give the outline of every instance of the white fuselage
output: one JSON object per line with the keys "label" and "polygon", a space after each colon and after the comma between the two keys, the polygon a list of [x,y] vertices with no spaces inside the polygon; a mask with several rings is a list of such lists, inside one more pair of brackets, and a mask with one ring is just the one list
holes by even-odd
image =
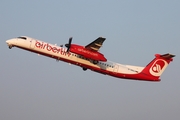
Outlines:
{"label": "white fuselage", "polygon": [[[87,59],[80,55],[69,52],[67,54],[66,50],[68,49],[51,44],[35,39],[28,37],[25,36],[26,39],[18,38],[11,39],[7,41],[6,41],[8,45],[13,47],[13,46],[30,51],[47,56],[55,59],[58,60],[64,61],[81,67],[87,69],[98,72],[103,74],[107,74],[112,76],[121,78],[125,78],[129,75],[135,75],[141,72],[144,68],[144,67],[133,66],[129,65],[123,65],[118,63],[107,61],[108,62],[103,62],[99,61],[98,64],[93,64],[93,60]],[[134,79],[130,77],[126,79]]]}

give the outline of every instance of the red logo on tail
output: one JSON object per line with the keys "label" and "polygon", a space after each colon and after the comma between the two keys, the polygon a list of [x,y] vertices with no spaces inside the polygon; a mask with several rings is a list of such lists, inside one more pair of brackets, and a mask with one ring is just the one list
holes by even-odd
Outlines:
{"label": "red logo on tail", "polygon": [[153,64],[149,70],[150,74],[154,76],[160,76],[164,70],[167,66],[168,64],[165,60],[161,59],[157,59]]}
{"label": "red logo on tail", "polygon": [[157,73],[161,72],[161,71],[165,64],[165,62],[161,60],[157,60],[152,67],[152,71],[155,73]]}

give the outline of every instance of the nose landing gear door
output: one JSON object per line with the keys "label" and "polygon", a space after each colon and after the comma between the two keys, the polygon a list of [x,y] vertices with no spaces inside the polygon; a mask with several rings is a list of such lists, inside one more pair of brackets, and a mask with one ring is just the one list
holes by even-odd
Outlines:
{"label": "nose landing gear door", "polygon": [[33,49],[34,49],[35,45],[35,43],[36,41],[32,39],[30,39],[30,48]]}

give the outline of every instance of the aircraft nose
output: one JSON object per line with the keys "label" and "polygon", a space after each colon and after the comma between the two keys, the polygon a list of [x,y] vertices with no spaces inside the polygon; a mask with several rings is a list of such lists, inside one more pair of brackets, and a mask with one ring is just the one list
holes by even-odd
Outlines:
{"label": "aircraft nose", "polygon": [[5,42],[9,45],[12,45],[14,41],[13,39],[10,39]]}
{"label": "aircraft nose", "polygon": [[6,43],[9,44],[11,40],[7,40]]}
{"label": "aircraft nose", "polygon": [[12,39],[7,40],[6,42],[10,49],[14,46],[13,45],[14,40]]}

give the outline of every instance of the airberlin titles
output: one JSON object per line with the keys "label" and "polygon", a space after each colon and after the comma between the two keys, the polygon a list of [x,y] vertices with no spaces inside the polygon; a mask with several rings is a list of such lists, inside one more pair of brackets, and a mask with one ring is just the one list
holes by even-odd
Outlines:
{"label": "airberlin titles", "polygon": [[70,52],[66,52],[66,49],[61,47],[58,47],[50,45],[47,43],[42,42],[38,41],[36,41],[35,46],[40,49],[46,49],[48,51],[52,51],[53,53],[62,54],[60,55],[65,55],[66,56],[67,54],[68,58],[71,54]]}
{"label": "airberlin titles", "polygon": [[91,52],[87,50],[81,49],[83,48],[78,48],[79,53],[80,52],[84,52],[83,53],[95,56],[98,56],[98,54],[93,52]]}

